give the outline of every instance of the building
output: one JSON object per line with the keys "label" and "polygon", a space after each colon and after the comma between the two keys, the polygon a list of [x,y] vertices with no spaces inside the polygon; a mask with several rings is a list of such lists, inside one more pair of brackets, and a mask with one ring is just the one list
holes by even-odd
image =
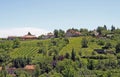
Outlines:
{"label": "building", "polygon": [[70,29],[68,30],[67,31],[65,35],[67,37],[76,37],[81,35],[81,33],[80,32],[75,30]]}
{"label": "building", "polygon": [[14,67],[12,68],[8,68],[6,69],[8,74],[9,74],[14,77],[16,76],[15,73],[16,68]]}
{"label": "building", "polygon": [[35,65],[26,65],[24,68],[24,69],[29,70],[35,70]]}
{"label": "building", "polygon": [[32,35],[29,31],[28,34],[23,36],[23,37],[20,38],[23,40],[29,40],[36,39],[38,38],[34,35]]}
{"label": "building", "polygon": [[32,35],[29,31],[28,34],[23,36],[8,36],[8,38],[6,39],[11,40],[16,40],[14,39],[19,38],[21,40],[31,40],[36,39],[38,38],[34,35]]}
{"label": "building", "polygon": [[99,36],[99,34],[95,29],[93,32],[94,36]]}
{"label": "building", "polygon": [[11,40],[16,40],[14,39],[19,38],[21,37],[13,36],[8,36],[8,38],[6,39]]}
{"label": "building", "polygon": [[46,35],[41,35],[40,38],[43,39],[47,39],[54,38],[54,34],[50,32],[51,33],[49,33]]}

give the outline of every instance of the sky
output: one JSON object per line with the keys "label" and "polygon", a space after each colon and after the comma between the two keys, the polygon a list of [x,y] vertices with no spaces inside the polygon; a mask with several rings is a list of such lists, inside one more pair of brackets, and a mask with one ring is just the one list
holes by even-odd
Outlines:
{"label": "sky", "polygon": [[83,28],[87,28],[91,30],[92,30],[98,27],[99,26],[107,25],[108,28],[111,28],[111,25],[115,25],[113,26],[118,27],[120,26],[120,21],[119,23],[120,17],[120,0],[0,0],[0,37],[4,37],[17,35],[19,36],[27,34],[28,30],[29,31],[33,34],[38,35],[45,34],[49,32],[51,32],[55,29],[61,29],[66,30],[70,28],[76,28],[78,29]]}

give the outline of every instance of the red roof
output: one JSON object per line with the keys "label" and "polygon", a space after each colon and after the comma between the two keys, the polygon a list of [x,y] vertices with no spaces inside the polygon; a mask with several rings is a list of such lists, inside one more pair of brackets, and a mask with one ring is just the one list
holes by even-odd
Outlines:
{"label": "red roof", "polygon": [[35,65],[26,65],[24,68],[24,69],[29,70],[34,70],[35,69]]}

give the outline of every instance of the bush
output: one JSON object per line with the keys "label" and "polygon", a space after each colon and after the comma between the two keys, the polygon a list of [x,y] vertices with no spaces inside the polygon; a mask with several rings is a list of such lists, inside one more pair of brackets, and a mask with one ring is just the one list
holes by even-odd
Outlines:
{"label": "bush", "polygon": [[120,43],[118,43],[115,48],[116,49],[116,53],[119,53],[120,51]]}
{"label": "bush", "polygon": [[85,38],[83,38],[81,42],[82,46],[82,48],[87,48],[88,46],[88,40]]}
{"label": "bush", "polygon": [[106,43],[102,40],[98,40],[97,43],[99,45],[104,45]]}

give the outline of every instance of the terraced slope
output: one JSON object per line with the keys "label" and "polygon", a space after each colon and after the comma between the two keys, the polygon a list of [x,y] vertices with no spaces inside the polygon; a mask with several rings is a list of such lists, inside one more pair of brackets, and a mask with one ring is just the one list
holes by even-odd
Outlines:
{"label": "terraced slope", "polygon": [[37,53],[39,48],[37,47],[20,47],[22,48],[18,48],[16,49],[12,52],[10,54],[12,58],[23,57],[33,56]]}

